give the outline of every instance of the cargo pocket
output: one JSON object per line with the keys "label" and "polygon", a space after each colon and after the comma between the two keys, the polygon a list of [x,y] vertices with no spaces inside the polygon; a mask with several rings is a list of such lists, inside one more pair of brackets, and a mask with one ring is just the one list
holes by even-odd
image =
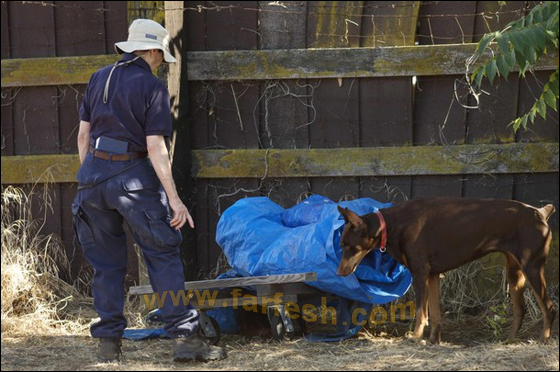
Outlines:
{"label": "cargo pocket", "polygon": [[123,189],[128,192],[137,192],[143,190],[157,190],[161,184],[158,177],[153,168],[149,162],[141,161],[136,168],[135,166],[133,172],[126,172],[120,177],[121,179]]}
{"label": "cargo pocket", "polygon": [[75,232],[79,245],[83,248],[91,247],[95,242],[93,236],[92,231],[86,219],[86,217],[83,211],[79,205],[72,205],[74,233]]}
{"label": "cargo pocket", "polygon": [[125,191],[130,192],[135,192],[143,190],[157,190],[159,186],[159,181],[157,178],[149,177],[129,177],[122,180],[122,186]]}
{"label": "cargo pocket", "polygon": [[170,226],[170,217],[162,206],[162,210],[152,210],[146,209],[145,213],[148,218],[151,232],[154,240],[157,246],[169,248],[178,247],[182,241],[182,233]]}

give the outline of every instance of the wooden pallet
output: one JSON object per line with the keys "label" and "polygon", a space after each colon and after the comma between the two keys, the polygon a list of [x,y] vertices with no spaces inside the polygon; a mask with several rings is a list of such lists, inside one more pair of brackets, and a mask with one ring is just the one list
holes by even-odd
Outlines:
{"label": "wooden pallet", "polygon": [[[294,331],[294,326],[290,318],[285,315],[284,306],[287,302],[297,302],[298,295],[316,294],[321,292],[303,283],[317,280],[317,274],[313,272],[306,273],[223,279],[184,282],[185,291],[196,291],[219,290],[219,294],[212,301],[207,297],[202,296],[206,301],[202,303],[198,301],[189,301],[195,309],[204,310],[219,307],[243,306],[246,304],[250,306],[255,304],[255,297],[257,305],[266,306],[268,316],[271,326],[273,338],[279,340],[293,337]],[[219,326],[202,312],[200,312],[200,321],[204,334],[210,339],[217,343],[219,339]],[[129,295],[142,295],[146,297],[154,293],[152,286],[135,286],[130,288]],[[256,296],[242,297],[234,294],[236,288],[251,287],[255,287],[257,292]]]}
{"label": "wooden pallet", "polygon": [[[204,290],[230,288],[241,287],[256,286],[258,291],[259,289],[264,290],[272,285],[299,283],[305,282],[316,281],[318,275],[314,272],[310,272],[308,273],[278,275],[270,275],[264,276],[223,279],[208,280],[185,282],[185,290]],[[132,295],[142,295],[155,293],[150,285],[146,286],[138,286],[130,287],[129,294]]]}

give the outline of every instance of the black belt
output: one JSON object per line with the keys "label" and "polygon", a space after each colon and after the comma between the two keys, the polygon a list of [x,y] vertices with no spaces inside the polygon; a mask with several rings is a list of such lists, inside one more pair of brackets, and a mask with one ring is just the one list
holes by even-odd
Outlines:
{"label": "black belt", "polygon": [[123,154],[116,154],[104,152],[99,150],[95,150],[94,148],[90,146],[89,153],[96,157],[106,160],[117,161],[127,161],[137,159],[146,158],[149,154],[146,152],[134,152]]}

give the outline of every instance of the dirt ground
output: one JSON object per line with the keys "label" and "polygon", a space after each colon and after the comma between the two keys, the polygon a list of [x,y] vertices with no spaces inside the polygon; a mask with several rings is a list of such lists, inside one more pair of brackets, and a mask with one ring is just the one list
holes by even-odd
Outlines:
{"label": "dirt ground", "polygon": [[558,322],[555,325],[551,341],[544,345],[534,341],[539,335],[540,323],[523,329],[520,343],[506,344],[492,341],[492,331],[482,326],[474,319],[464,319],[460,322],[446,321],[442,332],[443,343],[437,346],[414,342],[402,336],[410,327],[410,323],[396,323],[381,328],[360,333],[357,338],[335,343],[314,343],[299,339],[279,343],[264,335],[252,337],[236,335],[225,335],[220,343],[227,348],[228,356],[226,360],[204,364],[194,363],[178,364],[172,362],[171,340],[123,341],[123,358],[119,364],[97,364],[95,358],[96,342],[90,338],[87,332],[73,336],[2,337],[1,348],[1,370],[8,370],[229,370],[331,370],[335,369],[354,370],[559,370]]}

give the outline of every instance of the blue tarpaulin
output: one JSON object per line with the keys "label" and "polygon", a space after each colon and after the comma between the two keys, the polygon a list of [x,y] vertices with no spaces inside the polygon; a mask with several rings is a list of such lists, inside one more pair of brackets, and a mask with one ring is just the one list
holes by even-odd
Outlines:
{"label": "blue tarpaulin", "polygon": [[[351,322],[353,310],[361,306],[368,314],[374,304],[383,304],[397,299],[406,293],[411,283],[411,276],[408,270],[399,264],[386,253],[375,250],[366,256],[353,274],[343,277],[336,275],[342,254],[340,239],[344,224],[343,218],[338,211],[337,206],[346,207],[360,215],[366,214],[392,206],[367,198],[337,203],[315,194],[292,208],[284,209],[266,197],[260,197],[241,199],[223,213],[218,224],[216,240],[223,250],[233,270],[219,277],[256,276],[316,272],[318,280],[307,284],[325,292],[339,296],[326,305],[335,307],[338,319],[336,331],[329,334],[307,334],[306,339],[314,341],[337,341],[355,335],[361,327]],[[217,308],[206,312],[218,322],[223,333],[238,333],[241,329],[236,317],[236,310],[232,308]],[[127,330],[124,337],[140,339],[167,336],[160,330]],[[320,299],[315,299],[314,305],[320,306]],[[358,322],[364,320],[365,316],[358,316]]]}
{"label": "blue tarpaulin", "polygon": [[337,276],[337,271],[342,254],[340,242],[344,221],[336,206],[346,207],[360,215],[366,214],[392,206],[367,198],[342,202],[337,204],[322,196],[314,195],[295,206],[287,210],[265,197],[258,197],[241,199],[223,213],[218,224],[216,240],[223,250],[231,267],[241,276],[276,275],[309,272],[317,272],[317,281],[305,283],[315,288],[348,299],[370,304],[383,304],[401,297],[408,289],[411,283],[410,272],[387,254],[376,250],[366,256],[354,273],[346,277]]}

